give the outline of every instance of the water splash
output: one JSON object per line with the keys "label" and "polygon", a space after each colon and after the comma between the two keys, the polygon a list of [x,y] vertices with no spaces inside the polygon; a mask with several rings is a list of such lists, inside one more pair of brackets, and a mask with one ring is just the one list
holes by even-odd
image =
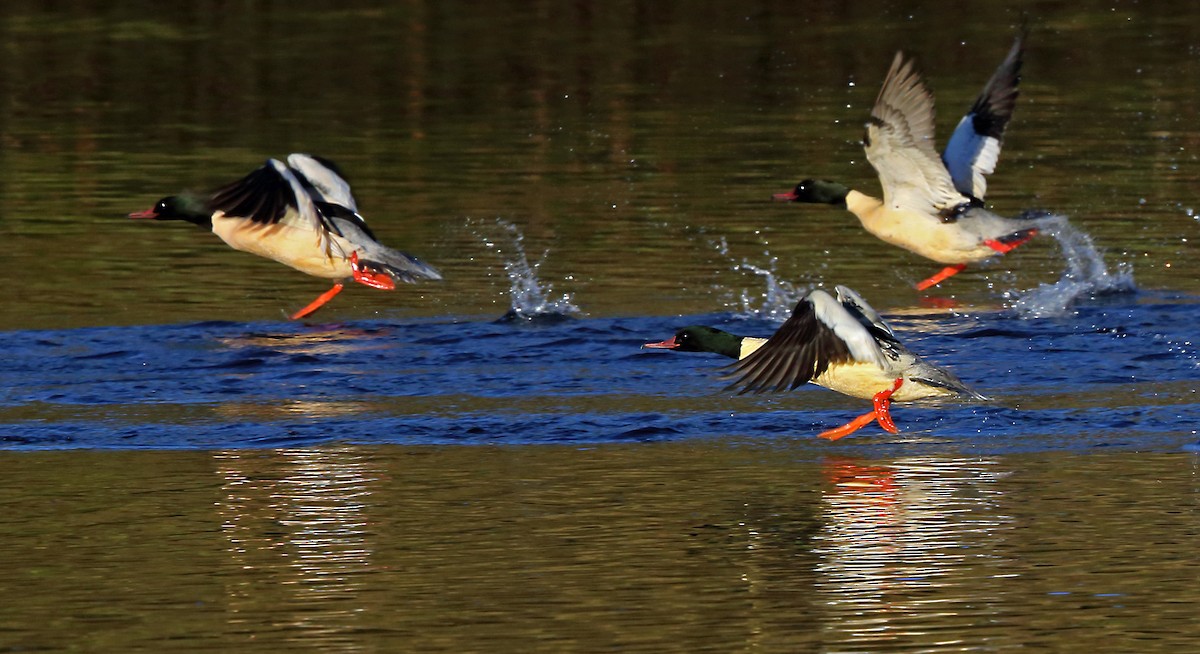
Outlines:
{"label": "water splash", "polygon": [[1011,308],[1020,316],[1026,318],[1056,317],[1066,314],[1078,299],[1103,295],[1132,292],[1136,290],[1131,266],[1126,262],[1119,263],[1115,272],[1110,273],[1105,264],[1102,254],[1095,246],[1089,235],[1071,225],[1064,216],[1052,215],[1041,229],[1042,233],[1052,236],[1058,243],[1067,265],[1060,279],[1052,284],[1043,284],[1036,288],[1026,291],[1011,291],[1004,294]]}
{"label": "water splash", "polygon": [[808,290],[808,286],[800,286],[781,278],[777,271],[778,257],[772,256],[768,250],[764,249],[763,255],[766,259],[765,267],[752,263],[746,259],[737,262],[730,256],[726,240],[722,236],[720,240],[712,243],[717,252],[728,260],[735,272],[750,274],[762,279],[763,289],[754,291],[743,288],[737,298],[728,298],[725,302],[726,306],[736,311],[739,318],[768,320],[773,322],[782,323],[790,316],[795,306]]}
{"label": "water splash", "polygon": [[506,221],[498,219],[495,224],[501,233],[499,238],[476,231],[477,235],[488,249],[500,256],[504,262],[504,269],[510,284],[508,291],[511,307],[499,320],[503,322],[555,322],[582,315],[582,311],[574,305],[570,293],[565,293],[553,299],[554,290],[551,284],[539,282],[537,273],[549,252],[545,251],[537,262],[530,264],[523,244],[524,236],[518,227]]}

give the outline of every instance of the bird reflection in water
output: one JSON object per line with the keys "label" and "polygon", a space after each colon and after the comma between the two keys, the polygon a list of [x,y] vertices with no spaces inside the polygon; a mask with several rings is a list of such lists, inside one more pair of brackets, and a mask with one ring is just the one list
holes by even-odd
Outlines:
{"label": "bird reflection in water", "polygon": [[926,644],[925,634],[945,633],[946,628],[971,624],[1003,612],[1017,600],[1005,595],[1003,578],[1013,576],[1012,559],[998,549],[1014,526],[1013,517],[1003,514],[997,481],[1005,476],[997,460],[945,458],[904,458],[885,465],[863,465],[851,460],[831,460],[822,466],[827,483],[820,505],[822,527],[816,538],[818,592],[825,596],[832,615],[825,623],[830,640],[870,651],[886,643]]}
{"label": "bird reflection in water", "polygon": [[363,625],[371,606],[361,595],[368,577],[379,564],[371,561],[376,547],[366,526],[370,523],[372,489],[383,476],[372,459],[351,447],[267,450],[235,450],[217,453],[215,459],[223,493],[218,504],[226,546],[227,573],[223,574],[232,620],[249,626],[284,621],[317,638],[327,646],[352,644],[354,631]]}
{"label": "bird reflection in water", "polygon": [[[363,414],[376,409],[375,402],[367,397],[350,399],[345,395],[329,398],[307,392],[307,387],[353,378],[368,366],[354,359],[353,355],[397,347],[397,340],[390,337],[391,328],[362,329],[356,328],[329,329],[249,333],[216,339],[235,357],[222,364],[221,373],[230,383],[232,396],[240,398],[235,401],[222,401],[214,407],[217,415],[237,421],[268,422],[298,418],[321,419]],[[256,398],[263,392],[281,387],[285,390],[268,394],[269,399],[262,401]]]}
{"label": "bird reflection in water", "polygon": [[228,336],[217,339],[222,345],[230,348],[254,350],[261,349],[287,355],[331,356],[394,347],[394,342],[387,338],[392,330],[384,328],[373,329],[338,327],[286,332],[253,332],[235,336]]}
{"label": "bird reflection in water", "polygon": [[270,423],[294,418],[323,419],[354,415],[364,415],[381,409],[378,402],[339,399],[335,400],[309,399],[310,400],[290,399],[288,400],[273,400],[269,402],[224,402],[215,407],[215,414],[237,421],[244,421]]}

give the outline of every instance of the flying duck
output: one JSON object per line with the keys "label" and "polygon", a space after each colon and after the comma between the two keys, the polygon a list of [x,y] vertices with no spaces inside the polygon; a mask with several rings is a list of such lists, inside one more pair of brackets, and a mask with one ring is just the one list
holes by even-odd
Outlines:
{"label": "flying duck", "polygon": [[914,62],[897,52],[871,112],[864,140],[865,155],[879,176],[883,192],[882,200],[830,181],[805,179],[790,192],[774,195],[776,200],[830,204],[844,207],[859,218],[864,228],[878,238],[948,266],[915,286],[922,291],[963,270],[967,264],[1009,252],[1032,238],[1049,216],[1044,212],[1027,212],[1015,218],[1000,216],[985,209],[986,175],[993,173],[999,156],[1002,138],[1016,103],[1026,33],[1022,29],[1006,57],[955,130],[940,158],[934,146],[934,97],[917,72]]}
{"label": "flying duck", "polygon": [[729,389],[740,388],[740,393],[791,390],[810,382],[849,396],[873,400],[874,409],[843,426],[820,433],[820,437],[835,441],[876,420],[889,433],[899,433],[890,414],[890,401],[910,401],[933,397],[957,397],[975,400],[987,400],[950,372],[928,362],[902,344],[887,323],[859,294],[844,286],[836,286],[836,299],[820,288],[812,290],[800,300],[792,314],[769,339],[742,337],[708,326],[686,326],[668,340],[643,345],[648,348],[716,353],[739,360],[728,367],[727,379],[734,379]]}
{"label": "flying duck", "polygon": [[373,288],[393,290],[398,282],[442,279],[438,271],[412,256],[380,244],[359,213],[348,183],[330,160],[296,152],[288,156],[286,164],[272,158],[250,174],[203,197],[189,193],[162,198],[150,210],[128,214],[131,219],[182,220],[211,230],[232,248],[272,259],[308,274],[337,281],[332,288],[289,317],[296,320],[310,315],[339,293],[349,279]]}

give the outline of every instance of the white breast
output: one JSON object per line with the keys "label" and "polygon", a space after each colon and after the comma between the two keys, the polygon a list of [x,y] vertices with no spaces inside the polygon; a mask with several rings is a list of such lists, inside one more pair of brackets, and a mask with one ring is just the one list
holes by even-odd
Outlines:
{"label": "white breast", "polygon": [[[306,229],[301,229],[287,223],[279,223],[271,225],[261,225],[236,218],[226,218],[219,212],[213,216],[213,232],[232,248],[277,261],[309,275],[329,279],[343,279],[352,276],[352,271],[346,258],[321,247],[321,240],[316,232]],[[331,247],[337,247],[332,238],[326,241]]]}

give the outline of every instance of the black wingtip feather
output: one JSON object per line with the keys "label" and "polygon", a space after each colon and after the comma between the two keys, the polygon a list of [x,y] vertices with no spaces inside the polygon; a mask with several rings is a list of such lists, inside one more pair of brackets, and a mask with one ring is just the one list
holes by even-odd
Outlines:
{"label": "black wingtip feather", "polygon": [[268,224],[277,223],[287,212],[289,208],[298,208],[297,201],[291,186],[269,162],[239,180],[218,189],[213,194],[208,204],[211,211],[221,211],[230,216],[243,217],[257,223]]}
{"label": "black wingtip feather", "polygon": [[850,361],[852,357],[846,344],[817,318],[811,301],[807,297],[797,305],[792,315],[761,348],[741,360],[726,367],[731,372],[722,378],[733,379],[726,390],[739,389],[738,395],[749,392],[760,393],[768,391],[778,392],[796,389],[824,373],[830,365]]}
{"label": "black wingtip feather", "polygon": [[972,125],[975,132],[993,138],[1000,139],[1012,117],[1019,94],[1020,73],[1023,65],[1024,43],[1028,30],[1023,26],[1019,32],[1007,56],[989,80],[984,89],[971,107]]}

